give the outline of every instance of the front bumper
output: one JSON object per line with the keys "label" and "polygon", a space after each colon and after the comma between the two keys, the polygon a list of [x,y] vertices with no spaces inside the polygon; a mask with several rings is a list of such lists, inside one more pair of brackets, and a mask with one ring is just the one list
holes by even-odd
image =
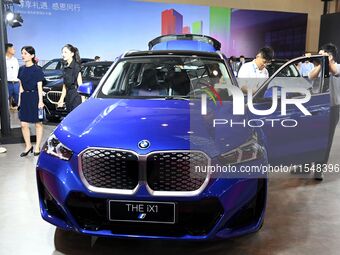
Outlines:
{"label": "front bumper", "polygon": [[[201,240],[220,238],[228,238],[256,231],[261,227],[265,209],[267,186],[267,179],[212,179],[203,192],[196,196],[186,197],[157,197],[150,195],[147,189],[143,186],[133,195],[102,194],[90,191],[86,188],[79,177],[78,168],[78,161],[74,155],[70,161],[62,161],[43,152],[39,159],[37,167],[37,176],[41,214],[43,219],[60,228],[76,231],[85,234],[98,236],[127,237],[154,239],[168,239]],[[155,223],[130,223],[112,222],[108,220],[107,211],[108,200],[122,200],[175,202],[177,210],[177,223],[170,225]],[[260,164],[264,162],[252,162]]]}
{"label": "front bumper", "polygon": [[[59,118],[67,116],[67,114],[70,112],[65,108],[67,107],[59,108],[57,110],[57,106],[56,102],[58,102],[60,98],[61,92],[60,90],[53,90],[49,87],[44,87],[43,90],[43,102],[45,106],[46,113],[48,118]],[[51,95],[48,93],[52,93]]]}

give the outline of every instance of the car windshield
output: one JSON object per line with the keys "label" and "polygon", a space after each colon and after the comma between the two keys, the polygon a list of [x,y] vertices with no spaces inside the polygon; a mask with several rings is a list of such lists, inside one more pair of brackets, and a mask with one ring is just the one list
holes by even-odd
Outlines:
{"label": "car windshield", "polygon": [[53,60],[52,60],[46,63],[42,68],[44,70],[58,70],[62,68],[62,63],[61,59],[55,59]]}
{"label": "car windshield", "polygon": [[222,60],[209,58],[187,57],[151,57],[127,58],[117,63],[114,69],[109,75],[99,91],[96,97],[105,98],[109,97],[132,98],[190,98],[197,97],[204,92],[204,88],[211,87],[218,88],[219,85],[230,80],[225,64]]}

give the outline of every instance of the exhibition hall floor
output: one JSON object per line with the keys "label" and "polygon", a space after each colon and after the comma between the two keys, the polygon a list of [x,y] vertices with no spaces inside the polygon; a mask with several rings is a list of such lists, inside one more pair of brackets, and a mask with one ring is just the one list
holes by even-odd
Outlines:
{"label": "exhibition hall floor", "polygon": [[[188,242],[133,240],[102,238],[93,238],[70,232],[61,231],[41,219],[39,210],[35,174],[36,157],[30,156],[21,159],[19,155],[24,148],[24,144],[6,145],[8,152],[0,155],[0,254],[7,255],[11,254],[20,255],[31,254],[38,255],[59,254],[154,254],[234,254],[250,255],[261,254],[278,254],[282,255],[289,254],[339,254],[340,246],[340,174],[326,174],[323,182],[315,181],[311,178],[300,178],[288,174],[290,178],[270,179],[267,209],[263,228],[257,233],[229,240],[210,242]],[[335,136],[329,163],[340,164],[340,126],[338,126]],[[45,125],[45,137],[52,131],[55,125]],[[16,117],[12,115],[13,126],[19,125]]]}

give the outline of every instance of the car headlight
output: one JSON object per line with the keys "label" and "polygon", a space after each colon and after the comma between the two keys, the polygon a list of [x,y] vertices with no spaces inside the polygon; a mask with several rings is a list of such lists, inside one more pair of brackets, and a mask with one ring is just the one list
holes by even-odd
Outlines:
{"label": "car headlight", "polygon": [[241,163],[257,159],[259,159],[263,158],[264,151],[263,150],[262,146],[258,144],[257,134],[254,134],[248,141],[237,148],[222,154],[218,157],[221,162],[222,163],[226,165],[238,164]]}
{"label": "car headlight", "polygon": [[59,158],[63,160],[70,160],[73,154],[73,152],[65,146],[58,140],[54,134],[52,134],[47,140],[43,147],[43,151],[44,151],[48,154],[52,155]]}

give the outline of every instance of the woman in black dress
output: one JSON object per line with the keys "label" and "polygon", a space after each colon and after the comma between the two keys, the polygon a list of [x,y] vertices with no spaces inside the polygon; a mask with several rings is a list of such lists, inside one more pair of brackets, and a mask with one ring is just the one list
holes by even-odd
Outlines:
{"label": "woman in black dress", "polygon": [[35,56],[35,49],[30,46],[26,46],[21,49],[22,58],[25,64],[25,65],[19,68],[18,78],[20,82],[19,111],[19,118],[21,122],[21,127],[26,147],[24,152],[19,156],[23,157],[33,152],[33,147],[30,138],[30,134],[29,123],[34,123],[36,128],[36,145],[34,151],[35,156],[39,155],[40,151],[40,146],[43,134],[43,128],[42,119],[39,118],[39,109],[43,109],[44,105],[43,103],[42,88],[42,82],[44,78],[44,75],[41,68],[36,65]]}
{"label": "woman in black dress", "polygon": [[63,76],[64,82],[62,90],[62,94],[57,106],[62,108],[65,100],[67,110],[70,112],[79,105],[82,101],[80,96],[77,91],[79,84],[82,84],[81,67],[81,60],[79,54],[79,52],[77,48],[67,43],[62,49],[62,57],[66,64],[63,71]]}

